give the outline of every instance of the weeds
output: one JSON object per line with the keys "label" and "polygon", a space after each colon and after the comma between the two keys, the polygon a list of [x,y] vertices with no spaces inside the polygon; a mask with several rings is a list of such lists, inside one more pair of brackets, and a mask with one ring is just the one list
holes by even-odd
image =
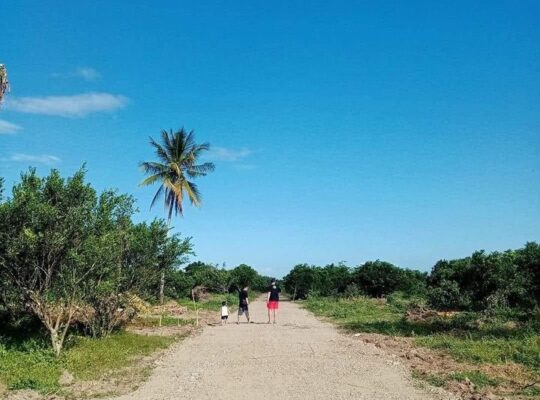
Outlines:
{"label": "weeds", "polygon": [[[514,363],[521,365],[533,376],[540,376],[540,337],[539,322],[537,317],[504,310],[489,313],[471,312],[463,312],[447,317],[439,316],[435,312],[433,317],[418,321],[412,321],[405,318],[405,313],[411,304],[421,304],[421,299],[409,299],[399,294],[395,294],[384,300],[365,297],[358,297],[350,299],[322,298],[310,298],[304,302],[307,309],[320,316],[329,317],[342,327],[350,331],[372,333],[401,337],[412,337],[416,345],[441,351],[451,355],[456,361],[482,365],[492,365]],[[494,377],[479,371],[460,371],[453,373],[423,374],[420,378],[436,386],[444,386],[451,381],[461,382],[467,379],[478,388],[495,388],[501,384],[501,377]],[[534,385],[520,391],[526,395],[537,396],[538,387]]]}
{"label": "weeds", "polygon": [[46,394],[57,392],[60,388],[58,381],[63,370],[67,370],[80,380],[93,380],[98,379],[111,371],[117,371],[135,362],[138,358],[150,354],[156,350],[166,348],[176,339],[170,337],[152,336],[145,336],[128,333],[118,333],[102,339],[92,339],[80,337],[71,337],[67,348],[63,354],[59,357],[40,340],[34,339],[28,339],[24,341],[17,340],[15,345],[10,338],[0,337],[0,380],[10,389],[32,389]]}

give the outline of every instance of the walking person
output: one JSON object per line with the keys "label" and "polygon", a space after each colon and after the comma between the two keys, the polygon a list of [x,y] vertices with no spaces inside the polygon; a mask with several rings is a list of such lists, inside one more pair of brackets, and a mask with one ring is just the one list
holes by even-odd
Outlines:
{"label": "walking person", "polygon": [[273,323],[276,324],[276,314],[279,307],[279,294],[281,290],[277,285],[275,279],[273,279],[269,288],[267,296],[268,321],[268,325],[271,321],[271,314],[273,317]]}
{"label": "walking person", "polygon": [[239,301],[238,314],[237,325],[239,322],[241,314],[245,314],[248,323],[250,322],[249,309],[248,287],[249,286],[245,286],[242,290],[239,291]]}

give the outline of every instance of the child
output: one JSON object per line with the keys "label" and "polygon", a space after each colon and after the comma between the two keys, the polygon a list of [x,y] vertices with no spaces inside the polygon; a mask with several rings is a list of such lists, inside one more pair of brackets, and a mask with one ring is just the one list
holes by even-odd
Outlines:
{"label": "child", "polygon": [[221,311],[221,324],[227,324],[228,317],[229,313],[228,306],[227,306],[225,301],[222,302]]}

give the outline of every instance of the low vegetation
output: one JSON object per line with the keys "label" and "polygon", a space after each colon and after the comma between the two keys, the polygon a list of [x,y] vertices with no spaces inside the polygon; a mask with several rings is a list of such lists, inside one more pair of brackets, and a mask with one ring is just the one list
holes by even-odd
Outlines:
{"label": "low vegetation", "polygon": [[[151,222],[134,222],[136,207],[132,196],[109,190],[98,193],[86,180],[86,170],[82,168],[70,177],[64,178],[54,169],[47,177],[40,177],[34,169],[22,174],[20,181],[14,185],[9,196],[4,195],[3,181],[0,177],[0,389],[33,389],[46,393],[60,391],[59,377],[66,371],[77,380],[93,380],[130,365],[131,361],[171,344],[172,340],[153,330],[158,336],[142,336],[127,332],[125,328],[154,328],[191,327],[198,319],[198,313],[189,315],[189,310],[211,310],[216,316],[223,299],[235,305],[238,289],[245,286],[258,290],[265,288],[270,278],[260,276],[254,268],[243,264],[231,269],[201,262],[188,263],[193,253],[192,238],[169,233],[169,225],[165,220],[157,219]],[[176,305],[170,311],[163,303]]]}
{"label": "low vegetation", "polygon": [[[451,364],[447,371],[437,371],[435,367],[427,368],[433,372],[426,375],[415,374],[432,384],[449,387],[453,381],[460,382],[467,378],[477,389],[495,391],[499,388],[506,391],[532,392],[531,387],[521,390],[526,385],[540,380],[540,319],[519,313],[494,315],[483,312],[441,313],[426,313],[418,318],[414,313],[421,299],[415,298],[407,298],[401,293],[395,293],[385,299],[362,297],[347,298],[309,297],[304,303],[306,307],[317,315],[329,318],[348,331],[410,338],[411,347],[418,346],[432,349],[438,353],[448,354],[464,366],[453,372]],[[520,377],[510,376],[502,369],[498,371],[497,366],[504,366],[510,363],[521,367]],[[496,366],[487,372],[473,371],[479,366]],[[466,370],[469,365],[473,372]]]}
{"label": "low vegetation", "polygon": [[105,338],[97,339],[78,337],[72,337],[64,351],[59,358],[41,337],[12,340],[3,336],[0,346],[0,379],[10,390],[23,389],[33,389],[42,393],[57,393],[68,390],[61,388],[60,379],[65,370],[79,380],[98,380],[112,371],[120,374],[123,369],[132,367],[140,358],[157,350],[167,348],[176,338],[157,336],[144,336],[124,332],[114,334]]}
{"label": "low vegetation", "polygon": [[[12,389],[33,389],[46,393],[61,391],[60,377],[67,372],[76,380],[92,380],[122,369],[137,359],[169,345],[174,339],[169,337],[136,335],[125,329],[188,327],[199,324],[199,316],[216,317],[223,300],[235,309],[239,289],[249,285],[251,298],[266,290],[270,277],[261,276],[253,267],[243,264],[231,269],[199,261],[188,263],[194,252],[191,238],[169,233],[169,225],[164,219],[137,223],[133,221],[136,209],[133,197],[108,190],[98,193],[86,180],[84,167],[66,180],[54,169],[47,177],[39,177],[33,169],[21,175],[21,180],[12,189],[10,198],[3,195],[3,182],[0,178],[0,384]],[[352,269],[341,263],[322,267],[302,264],[296,266],[283,278],[282,285],[294,300],[304,298],[306,307],[318,315],[330,318],[350,331],[404,338],[409,345],[447,355],[463,367],[415,371],[425,380],[441,386],[464,383],[479,388],[509,390],[527,395],[537,395],[540,376],[540,245],[532,241],[520,249],[489,253],[478,251],[463,259],[438,261],[430,273],[401,268],[382,260],[370,261]],[[175,199],[170,210],[181,212]],[[496,366],[517,366],[510,372]]]}
{"label": "low vegetation", "polygon": [[[365,339],[386,346],[392,347],[408,360],[415,357],[400,347],[431,349],[436,354],[446,354],[452,357],[452,363],[441,358],[433,365],[411,365],[420,367],[413,373],[432,384],[455,389],[464,385],[470,391],[497,391],[505,395],[537,395],[540,390],[540,271],[540,246],[532,241],[520,249],[489,253],[478,251],[463,259],[437,261],[430,274],[402,268],[380,260],[366,263],[351,269],[342,264],[321,267],[302,264],[296,266],[284,279],[284,285],[293,298],[306,299],[305,306],[317,315],[330,318],[346,330],[363,333]],[[368,335],[383,335],[401,340],[399,346],[385,339],[372,338]],[[423,361],[433,356],[427,355]]]}

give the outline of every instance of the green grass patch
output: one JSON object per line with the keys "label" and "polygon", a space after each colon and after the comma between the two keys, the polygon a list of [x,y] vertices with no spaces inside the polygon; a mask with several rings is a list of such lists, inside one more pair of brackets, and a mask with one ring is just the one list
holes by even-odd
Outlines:
{"label": "green grass patch", "polygon": [[470,338],[448,334],[438,334],[433,336],[421,337],[415,339],[416,344],[422,346],[446,351],[459,361],[465,361],[479,363],[501,364],[508,362],[514,362],[525,366],[535,371],[540,373],[540,336],[536,334],[520,338],[507,338],[479,337],[476,335]]}
{"label": "green grass patch", "polygon": [[540,374],[540,335],[537,328],[538,322],[530,321],[526,323],[506,319],[494,316],[490,317],[477,313],[460,313],[451,318],[434,318],[428,321],[416,322],[407,321],[403,316],[407,306],[407,300],[398,295],[385,302],[377,299],[361,297],[353,299],[313,298],[307,300],[303,303],[307,309],[320,316],[329,317],[341,326],[349,330],[359,332],[377,333],[395,336],[413,336],[417,345],[445,351],[452,355],[457,361],[497,364],[512,362],[518,363],[535,372]]}
{"label": "green grass patch", "polygon": [[483,373],[479,371],[468,371],[464,372],[458,372],[450,374],[449,377],[450,379],[462,382],[468,380],[474,384],[477,388],[483,388],[489,386],[498,386],[500,383],[500,381]]}
{"label": "green grass patch", "polygon": [[412,376],[416,379],[422,380],[429,383],[430,384],[437,387],[444,387],[446,383],[446,379],[443,377],[438,375],[430,374],[426,374],[426,375],[418,373],[417,371],[413,371]]}
{"label": "green grass patch", "polygon": [[145,336],[125,332],[116,334],[103,339],[77,338],[76,344],[65,352],[63,357],[67,368],[76,377],[83,380],[93,380],[98,379],[105,373],[112,370],[117,370],[129,364],[129,362],[138,357],[148,355],[157,350],[167,348],[174,340],[175,338],[159,336]]}
{"label": "green grass patch", "polygon": [[8,348],[0,343],[0,380],[10,389],[33,389],[45,393],[50,393],[59,389],[58,382],[62,369],[62,362],[56,358],[52,350],[39,347],[25,349]]}
{"label": "green grass patch", "polygon": [[114,334],[104,339],[94,339],[79,337],[72,337],[62,355],[57,358],[44,340],[28,339],[15,341],[5,337],[0,337],[0,381],[10,389],[32,389],[44,393],[53,393],[60,390],[58,379],[65,368],[77,378],[84,380],[96,380],[103,376],[111,371],[116,371],[133,363],[140,357],[148,355],[157,350],[167,348],[175,339],[170,337],[152,336],[143,336],[125,332]]}
{"label": "green grass patch", "polygon": [[527,396],[534,397],[540,397],[540,385],[536,384],[536,385],[528,387],[522,390],[520,394]]}

